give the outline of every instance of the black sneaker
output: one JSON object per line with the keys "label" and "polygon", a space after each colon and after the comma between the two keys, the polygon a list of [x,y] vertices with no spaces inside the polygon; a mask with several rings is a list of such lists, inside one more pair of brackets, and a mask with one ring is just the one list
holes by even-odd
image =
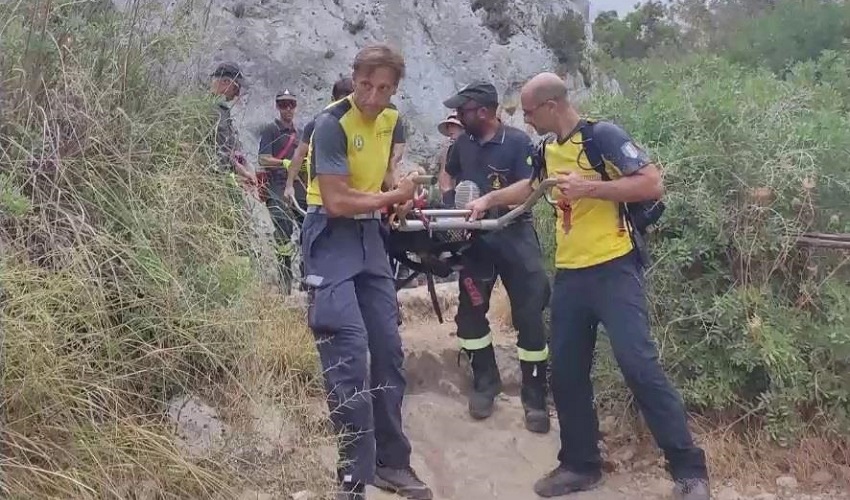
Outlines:
{"label": "black sneaker", "polygon": [[412,467],[408,467],[400,469],[380,466],[377,466],[375,471],[374,486],[381,489],[397,494],[412,500],[431,500],[433,497],[430,488],[422,481],[418,477]]}
{"label": "black sneaker", "polygon": [[690,478],[676,480],[673,489],[673,496],[675,500],[711,500],[709,483],[707,479],[697,478]]}
{"label": "black sneaker", "polygon": [[600,471],[595,472],[581,473],[573,472],[562,465],[548,473],[534,484],[534,490],[537,495],[545,498],[560,496],[575,492],[591,490],[601,484],[602,480],[602,475]]}

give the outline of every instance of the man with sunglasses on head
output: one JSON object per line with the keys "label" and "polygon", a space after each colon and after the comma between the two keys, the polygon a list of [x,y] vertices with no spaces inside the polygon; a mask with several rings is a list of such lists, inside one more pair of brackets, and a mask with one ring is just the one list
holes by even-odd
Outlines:
{"label": "man with sunglasses on head", "polygon": [[[517,350],[522,374],[521,398],[525,413],[525,427],[532,432],[547,433],[550,427],[546,398],[548,350],[543,315],[550,293],[548,278],[542,263],[542,253],[530,214],[525,214],[500,231],[476,235],[467,254],[466,264],[459,274],[459,304],[455,319],[461,351],[469,357],[473,373],[473,390],[469,398],[469,414],[476,419],[484,419],[492,414],[495,398],[502,388],[487,315],[491,295],[496,278],[500,277],[510,299],[513,326],[518,330]],[[481,195],[500,190],[515,183],[527,181],[532,173],[531,156],[533,152],[532,141],[526,133],[516,128],[504,125],[498,117],[498,93],[492,84],[480,81],[467,85],[443,104],[454,111],[464,130],[455,140],[445,164],[445,171],[451,178],[451,185],[443,186],[445,203],[452,205],[469,189],[460,189],[459,183],[473,183]],[[506,210],[493,210],[490,216],[497,217],[504,214]]]}
{"label": "man with sunglasses on head", "polygon": [[[291,263],[291,236],[294,229],[294,221],[301,223],[303,219],[300,214],[290,209],[284,193],[287,184],[288,168],[299,143],[299,132],[293,122],[297,103],[295,96],[287,89],[275,96],[275,104],[280,116],[262,130],[259,143],[258,163],[262,169],[260,173],[262,194],[275,227],[274,233],[278,256],[278,266],[285,294],[291,293],[292,276]],[[300,203],[306,205],[306,191],[303,187],[295,194]]]}

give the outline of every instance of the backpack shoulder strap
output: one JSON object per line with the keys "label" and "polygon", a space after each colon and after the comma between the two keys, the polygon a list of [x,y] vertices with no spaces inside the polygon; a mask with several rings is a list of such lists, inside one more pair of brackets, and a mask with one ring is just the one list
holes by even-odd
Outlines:
{"label": "backpack shoulder strap", "polygon": [[582,144],[588,160],[594,170],[606,181],[611,180],[606,170],[603,155],[594,140],[594,125],[598,122],[595,120],[586,119],[580,129],[582,136]]}
{"label": "backpack shoulder strap", "polygon": [[542,180],[548,175],[547,171],[545,155],[546,146],[555,140],[555,134],[547,134],[538,141],[534,147],[533,164],[534,173],[537,178]]}

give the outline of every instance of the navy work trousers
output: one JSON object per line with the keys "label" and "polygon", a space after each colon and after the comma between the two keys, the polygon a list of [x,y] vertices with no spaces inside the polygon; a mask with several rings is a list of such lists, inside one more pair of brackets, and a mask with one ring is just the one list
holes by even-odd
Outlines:
{"label": "navy work trousers", "polygon": [[309,293],[308,324],[314,334],[323,369],[331,417],[337,431],[342,434],[338,472],[340,482],[368,484],[372,481],[376,464],[396,468],[409,467],[411,447],[402,429],[402,402],[406,384],[403,368],[403,353],[398,328],[397,299],[379,220],[356,220],[345,218],[330,218],[322,214],[308,212],[302,230],[302,249]]}
{"label": "navy work trousers", "polygon": [[550,299],[550,283],[543,265],[542,253],[534,227],[530,221],[518,221],[497,232],[483,235],[466,251],[465,267],[459,272],[459,303],[455,319],[458,336],[464,345],[475,345],[477,340],[484,338],[491,332],[487,317],[492,291],[497,277],[501,277],[510,302],[513,326],[518,330],[517,346],[521,361],[544,361],[546,352],[546,333],[543,316],[545,308]]}
{"label": "navy work trousers", "polygon": [[563,465],[578,472],[598,471],[602,465],[598,445],[599,433],[597,416],[593,403],[593,390],[590,377],[598,324],[602,323],[609,338],[615,358],[649,428],[666,458],[674,479],[707,478],[705,453],[695,445],[688,427],[683,401],[665,374],[659,361],[656,347],[650,335],[643,274],[634,252],[593,267],[573,270],[559,269],[555,276],[551,308],[552,330],[551,348],[552,388],[560,425],[561,449],[558,458]]}

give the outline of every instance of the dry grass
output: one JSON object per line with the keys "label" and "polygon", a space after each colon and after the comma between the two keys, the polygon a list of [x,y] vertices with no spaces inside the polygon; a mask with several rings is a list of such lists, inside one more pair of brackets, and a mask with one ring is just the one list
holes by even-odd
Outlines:
{"label": "dry grass", "polygon": [[734,482],[742,488],[774,487],[776,477],[790,474],[806,487],[815,488],[822,486],[812,483],[812,476],[820,472],[829,472],[837,481],[828,486],[849,485],[850,440],[836,435],[828,435],[813,426],[801,436],[795,444],[787,447],[779,447],[761,426],[755,423],[745,426],[740,424],[724,425],[698,418],[695,428],[708,455],[712,472],[717,478]]}
{"label": "dry grass", "polygon": [[[259,286],[256,259],[248,246],[239,192],[213,171],[215,162],[208,139],[213,127],[211,102],[195,90],[168,91],[150,74],[180,35],[180,27],[160,18],[152,31],[138,3],[125,13],[116,12],[109,2],[79,2],[67,4],[33,0],[0,5],[0,89],[0,228],[3,341],[3,494],[9,498],[123,499],[143,494],[167,498],[235,498],[244,487],[287,492],[296,487],[322,491],[332,477],[321,454],[331,440],[312,402],[319,389],[314,349],[297,311]],[[184,453],[165,414],[170,400],[185,393],[213,404],[232,433],[219,445],[197,458]],[[274,409],[276,426],[292,439],[258,425]],[[254,450],[255,443],[270,443],[273,447]]]}
{"label": "dry grass", "polygon": [[[762,423],[718,416],[703,416],[691,414],[691,427],[698,445],[704,449],[709,463],[709,470],[714,484],[731,484],[737,491],[755,494],[776,489],[775,482],[778,477],[789,475],[797,479],[806,491],[850,489],[850,440],[832,433],[823,432],[813,425],[793,445],[782,447],[770,438]],[[647,426],[634,407],[626,405],[624,401],[613,403],[608,401],[600,414],[608,460],[606,464],[609,470],[624,466],[630,470],[665,476],[663,454],[657,447]],[[625,463],[618,463],[617,459],[627,447],[634,451],[634,456]],[[825,484],[817,483],[814,479],[826,471],[833,479]]]}

